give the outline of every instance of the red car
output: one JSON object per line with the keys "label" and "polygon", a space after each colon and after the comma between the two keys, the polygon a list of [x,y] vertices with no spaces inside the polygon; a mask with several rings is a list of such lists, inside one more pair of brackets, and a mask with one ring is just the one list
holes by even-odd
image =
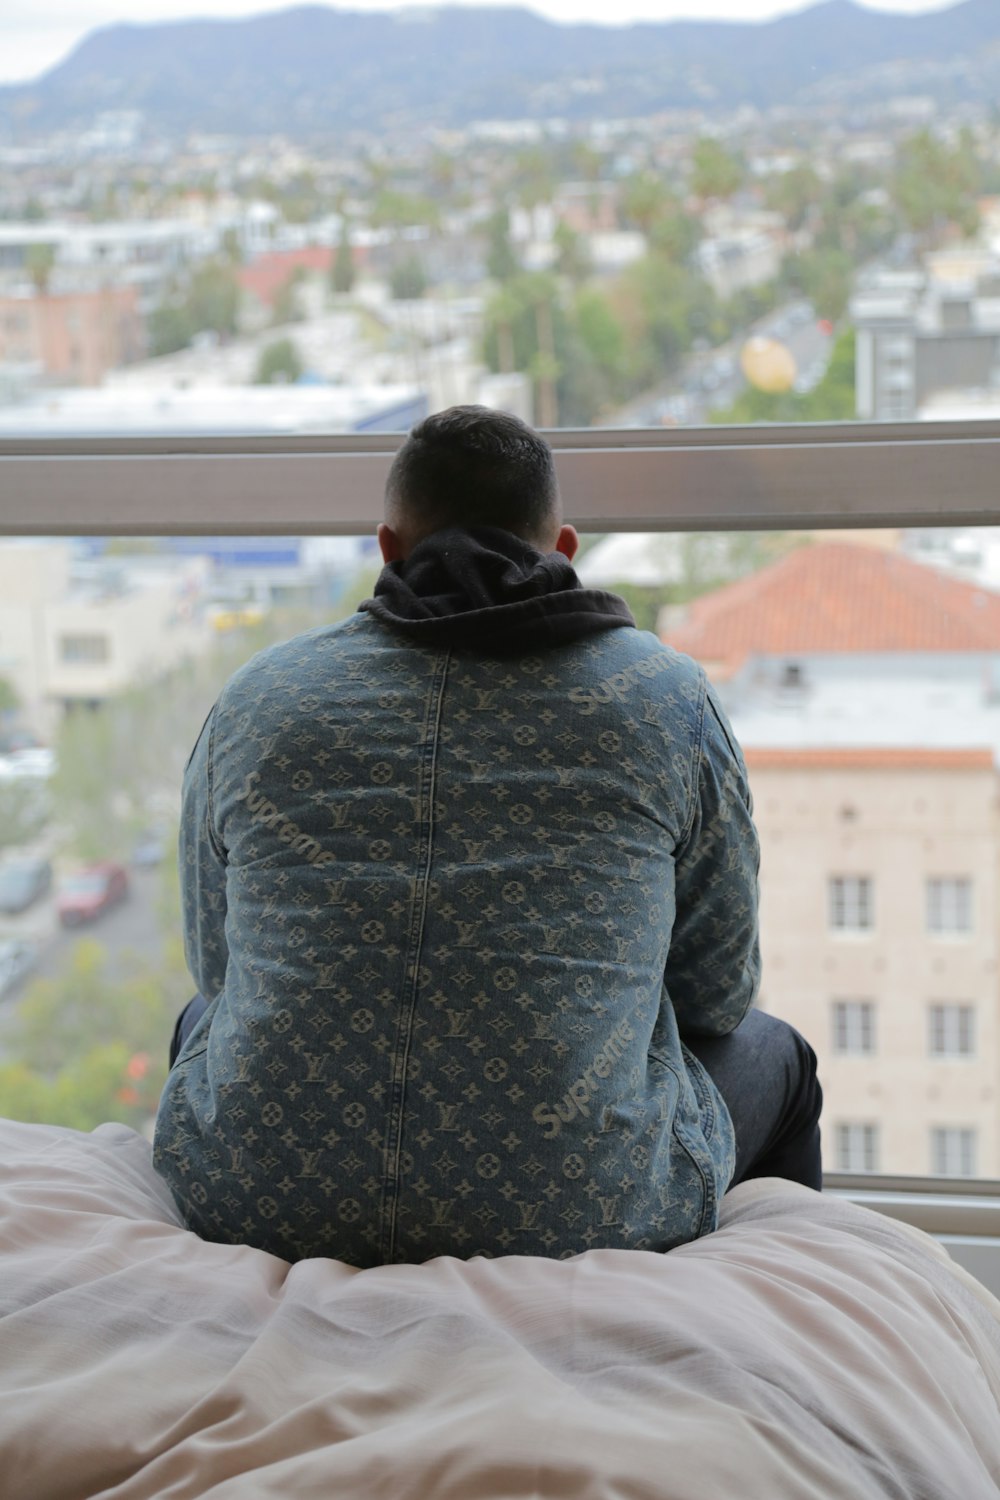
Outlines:
{"label": "red car", "polygon": [[124,867],[110,860],[91,864],[68,878],[61,884],[57,895],[56,908],[60,924],[65,927],[78,925],[95,919],[124,900],[128,893],[128,875]]}

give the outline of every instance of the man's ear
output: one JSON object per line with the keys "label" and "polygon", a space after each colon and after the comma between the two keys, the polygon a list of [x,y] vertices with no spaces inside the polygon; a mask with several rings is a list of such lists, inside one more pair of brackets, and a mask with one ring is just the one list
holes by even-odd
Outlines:
{"label": "man's ear", "polygon": [[562,554],[571,562],[575,556],[579,546],[579,537],[574,527],[570,525],[563,525],[560,530],[554,550]]}
{"label": "man's ear", "polygon": [[379,523],[376,534],[378,543],[384,563],[387,564],[403,560],[404,552],[397,533],[386,523]]}

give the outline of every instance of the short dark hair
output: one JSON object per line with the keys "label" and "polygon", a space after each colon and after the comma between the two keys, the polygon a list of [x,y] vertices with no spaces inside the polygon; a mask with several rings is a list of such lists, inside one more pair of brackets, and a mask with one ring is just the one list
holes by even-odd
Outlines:
{"label": "short dark hair", "polygon": [[393,460],[386,487],[386,508],[389,519],[406,519],[420,539],[441,527],[487,525],[508,530],[529,540],[540,539],[559,517],[559,496],[551,448],[534,430],[512,414],[476,405],[462,405],[434,414],[414,427]]}

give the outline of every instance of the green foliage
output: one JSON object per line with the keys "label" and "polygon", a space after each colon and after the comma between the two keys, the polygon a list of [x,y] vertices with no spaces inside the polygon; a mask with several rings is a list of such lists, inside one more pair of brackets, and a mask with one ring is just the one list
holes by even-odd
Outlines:
{"label": "green foliage", "polygon": [[648,170],[631,175],[625,182],[622,197],[622,213],[626,224],[639,230],[647,236],[652,251],[665,258],[681,262],[690,258],[700,236],[700,228],[697,220],[685,211],[680,200],[660,177]]}
{"label": "green foliage", "polygon": [[396,300],[409,300],[421,298],[427,290],[427,278],[423,263],[418,255],[412,254],[400,260],[394,265],[390,273],[390,286],[391,296]]}
{"label": "green foliage", "polygon": [[270,342],[260,353],[254,377],[254,383],[260,385],[294,383],[301,378],[304,368],[300,353],[294,341],[287,337]]}
{"label": "green foliage", "polygon": [[177,1014],[192,992],[178,940],[171,942],[155,966],[136,960],[125,975],[111,973],[103,947],[87,939],[75,944],[65,970],[55,979],[36,981],[18,1005],[5,1038],[5,1052],[17,1061],[0,1063],[0,1114],[13,1119],[62,1125],[87,1131],[112,1118],[140,1129],[154,1112],[166,1076],[169,1039]]}
{"label": "green foliage", "polygon": [[195,331],[211,331],[228,338],[237,332],[240,297],[240,289],[233,267],[220,260],[199,265],[192,276],[185,301]]}
{"label": "green foliage", "polygon": [[493,279],[501,283],[507,283],[520,273],[521,268],[510,239],[509,226],[509,214],[507,208],[500,208],[491,214],[486,224],[487,247],[486,264],[487,273]]}
{"label": "green foliage", "polygon": [[702,137],[696,142],[692,152],[691,169],[691,189],[699,198],[729,198],[741,187],[744,175],[743,165],[738,158],[728,151],[717,141],[710,137]]}
{"label": "green foliage", "polygon": [[49,243],[36,243],[28,246],[25,253],[25,266],[36,290],[41,296],[47,292],[56,257],[53,245]]}
{"label": "green foliage", "polygon": [[49,800],[47,786],[35,779],[21,781],[7,780],[0,781],[0,849],[21,847],[36,837],[47,824],[49,816]]}
{"label": "green foliage", "polygon": [[397,232],[405,228],[422,227],[437,228],[439,223],[439,210],[433,200],[423,195],[404,192],[390,187],[383,187],[376,194],[370,212],[370,221],[373,227],[389,229]]}
{"label": "green foliage", "polygon": [[9,678],[0,674],[0,715],[15,712],[20,706],[20,698]]}
{"label": "green foliage", "polygon": [[752,387],[747,388],[728,409],[714,411],[711,415],[713,423],[740,424],[760,422],[794,422],[847,421],[855,418],[855,338],[853,330],[845,330],[837,339],[825,374],[812,391],[800,395],[793,392],[767,393]]}
{"label": "green foliage", "polygon": [[660,254],[651,254],[628,268],[620,280],[613,295],[613,306],[624,328],[631,359],[631,377],[636,389],[663,379],[691,348],[695,340],[703,338],[715,343],[724,332],[717,299],[709,284],[697,273]]}
{"label": "green foliage", "polygon": [[789,229],[796,231],[802,228],[809,216],[817,211],[823,195],[823,183],[811,164],[803,163],[770,178],[764,187],[764,200],[767,208],[782,215]]}
{"label": "green foliage", "polygon": [[561,221],[554,230],[554,242],[556,250],[556,271],[576,283],[582,282],[590,270],[590,263],[584,242],[580,234]]}
{"label": "green foliage", "polygon": [[165,303],[153,309],[148,318],[147,331],[150,354],[155,357],[164,356],[185,348],[190,344],[195,332],[188,309],[183,304]]}
{"label": "green foliage", "polygon": [[331,269],[331,284],[334,291],[342,296],[351,293],[355,280],[355,270],[348,227],[345,221],[342,227],[340,238]]}
{"label": "green foliage", "polygon": [[936,236],[950,224],[957,225],[966,236],[975,233],[979,220],[976,197],[980,189],[981,173],[971,136],[965,131],[955,147],[950,147],[927,130],[922,130],[903,143],[898,154],[893,196],[906,225],[918,234]]}
{"label": "green foliage", "polygon": [[301,303],[300,290],[306,274],[302,266],[294,268],[276,292],[272,318],[275,325],[281,326],[291,323],[304,321],[305,313]]}
{"label": "green foliage", "polygon": [[155,356],[165,355],[187,347],[198,332],[213,332],[224,339],[237,333],[240,301],[240,290],[234,265],[227,261],[210,261],[197,268],[184,290],[175,292],[150,313],[147,328],[150,353]]}

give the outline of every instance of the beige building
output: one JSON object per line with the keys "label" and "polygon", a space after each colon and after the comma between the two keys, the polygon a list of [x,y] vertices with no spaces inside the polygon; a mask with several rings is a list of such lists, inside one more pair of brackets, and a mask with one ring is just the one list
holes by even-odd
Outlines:
{"label": "beige building", "polygon": [[41,540],[0,542],[0,674],[10,682],[20,701],[22,717],[42,738],[49,738],[65,708],[96,704],[207,649],[212,628],[200,604],[207,565],[204,559],[104,558],[86,565],[74,562],[70,542]]}
{"label": "beige building", "polygon": [[825,1092],[824,1161],[828,1170],[996,1177],[1000,1168],[1000,597],[988,589],[950,578],[895,551],[832,540],[802,546],[761,572],[695,600],[667,639],[706,664],[746,755],[761,842],[762,1007],[795,1023],[817,1049]]}
{"label": "beige building", "polygon": [[1000,912],[1000,784],[990,750],[747,751],[761,846],[762,1008],[791,1020],[811,1040],[820,1058],[824,1095],[824,1158],[828,1169],[1000,1176],[1000,1048],[998,1034],[998,916]]}

